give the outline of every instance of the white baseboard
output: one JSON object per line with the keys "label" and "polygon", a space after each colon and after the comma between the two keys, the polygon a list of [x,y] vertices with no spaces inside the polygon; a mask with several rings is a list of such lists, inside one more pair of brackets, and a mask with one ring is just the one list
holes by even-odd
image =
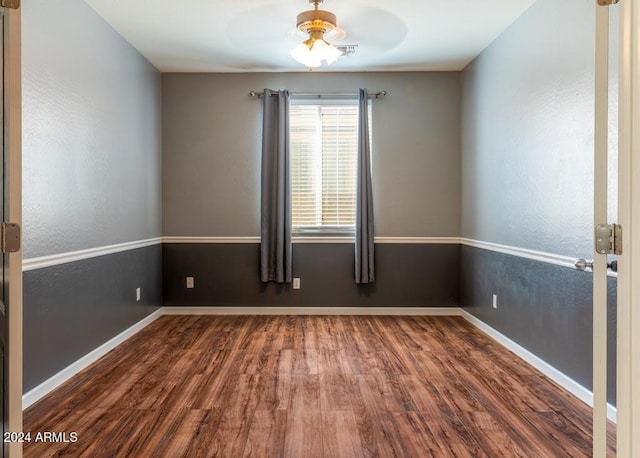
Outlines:
{"label": "white baseboard", "polygon": [[163,314],[161,308],[111,339],[50,378],[31,390],[22,396],[22,406],[23,410],[27,408],[87,367],[151,323],[157,319]]}
{"label": "white baseboard", "polygon": [[179,306],[175,307],[163,307],[162,312],[166,315],[343,315],[416,316],[459,316],[462,310],[458,307],[186,307]]}
{"label": "white baseboard", "polygon": [[[461,316],[506,348],[521,358],[528,363],[591,407],[593,407],[593,393],[537,356],[466,311],[461,308]],[[615,423],[617,415],[616,408],[610,404],[607,404],[607,416],[609,420]]]}

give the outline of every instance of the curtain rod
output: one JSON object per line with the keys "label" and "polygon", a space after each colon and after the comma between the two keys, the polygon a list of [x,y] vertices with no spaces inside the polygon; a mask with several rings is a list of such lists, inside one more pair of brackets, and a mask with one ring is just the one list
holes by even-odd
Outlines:
{"label": "curtain rod", "polygon": [[[293,97],[304,97],[321,99],[324,98],[337,98],[350,97],[357,98],[359,93],[335,92],[317,93],[299,92],[292,92],[291,95]],[[382,98],[386,96],[387,92],[383,90],[383,91],[374,92],[369,94],[369,98]],[[262,98],[262,92],[250,91],[248,95],[250,97],[259,99]],[[271,95],[277,94],[277,92],[271,92]]]}

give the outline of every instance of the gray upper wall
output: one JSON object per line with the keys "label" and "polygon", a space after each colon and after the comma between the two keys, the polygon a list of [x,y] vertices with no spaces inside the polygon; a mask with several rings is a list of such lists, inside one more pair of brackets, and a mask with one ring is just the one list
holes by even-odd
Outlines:
{"label": "gray upper wall", "polygon": [[594,37],[595,2],[580,0],[539,0],[463,71],[462,152],[462,235],[469,238],[571,256],[589,257],[592,252],[593,202]]}
{"label": "gray upper wall", "polygon": [[259,236],[259,199],[262,102],[248,97],[249,90],[288,89],[293,92],[357,92],[358,87],[366,87],[371,91],[386,90],[389,96],[373,102],[373,172],[376,224],[376,236],[460,236],[460,90],[459,73],[318,73],[197,74],[162,74],[163,187],[163,236]]}
{"label": "gray upper wall", "polygon": [[159,72],[135,50],[82,0],[30,0],[23,3],[23,187],[24,257],[28,258],[161,236],[161,93]]}

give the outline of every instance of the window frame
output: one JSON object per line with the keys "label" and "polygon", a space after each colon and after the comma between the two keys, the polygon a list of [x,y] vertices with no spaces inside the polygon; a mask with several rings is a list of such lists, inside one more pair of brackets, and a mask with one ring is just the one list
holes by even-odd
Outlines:
{"label": "window frame", "polygon": [[[294,226],[292,221],[292,236],[301,238],[308,237],[326,237],[353,238],[355,235],[355,219],[354,224],[346,226]],[[347,97],[333,96],[329,97],[309,96],[292,97],[289,104],[293,106],[307,105],[320,106],[358,106],[358,99],[351,96]],[[371,100],[368,100],[369,133],[371,144],[372,131],[371,127],[372,123],[372,119]],[[356,165],[355,178],[357,183],[357,150],[356,153]],[[325,151],[321,151],[321,158]],[[354,203],[354,214],[355,212],[355,201]],[[292,218],[293,220],[293,208],[292,210]]]}

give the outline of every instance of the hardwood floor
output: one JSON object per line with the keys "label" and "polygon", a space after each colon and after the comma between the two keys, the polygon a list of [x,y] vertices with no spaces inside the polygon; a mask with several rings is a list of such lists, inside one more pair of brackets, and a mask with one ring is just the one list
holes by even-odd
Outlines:
{"label": "hardwood floor", "polygon": [[[24,431],[77,432],[77,443],[25,443],[25,456],[142,457],[218,456],[223,457],[511,457],[591,457],[591,409],[462,319],[455,317],[279,316],[163,316],[25,412]],[[609,444],[615,444],[614,427],[610,425]]]}

